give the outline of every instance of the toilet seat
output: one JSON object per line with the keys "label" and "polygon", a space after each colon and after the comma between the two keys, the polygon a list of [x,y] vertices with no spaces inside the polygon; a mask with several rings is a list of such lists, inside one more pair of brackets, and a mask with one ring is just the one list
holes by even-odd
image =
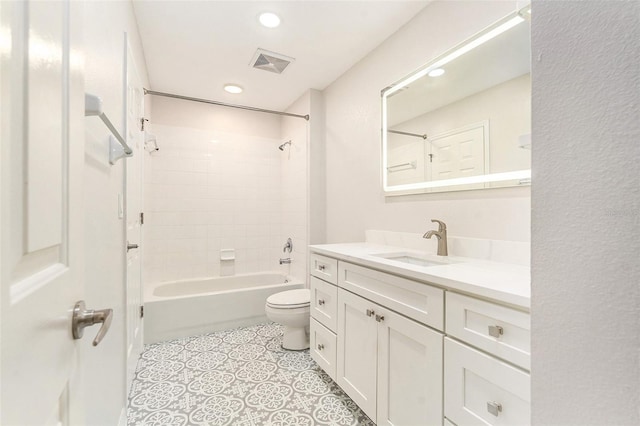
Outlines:
{"label": "toilet seat", "polygon": [[266,305],[271,308],[276,309],[293,309],[309,307],[310,305],[310,293],[309,289],[298,289],[294,290],[289,290],[272,295],[267,298]]}

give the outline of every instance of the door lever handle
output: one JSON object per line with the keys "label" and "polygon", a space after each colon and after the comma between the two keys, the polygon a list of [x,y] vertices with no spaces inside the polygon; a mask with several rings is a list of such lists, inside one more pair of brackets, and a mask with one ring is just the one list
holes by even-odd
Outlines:
{"label": "door lever handle", "polygon": [[101,323],[102,325],[93,341],[93,346],[97,346],[102,340],[108,331],[112,321],[113,313],[113,309],[93,310],[87,310],[84,301],[78,301],[74,307],[72,319],[72,333],[74,339],[79,339],[83,337],[84,328],[96,324]]}

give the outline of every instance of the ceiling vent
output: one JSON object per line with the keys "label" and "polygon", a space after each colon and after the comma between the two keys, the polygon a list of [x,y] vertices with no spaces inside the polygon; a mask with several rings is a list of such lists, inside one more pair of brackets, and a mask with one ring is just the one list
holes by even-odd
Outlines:
{"label": "ceiling vent", "polygon": [[296,59],[272,52],[267,51],[262,49],[258,49],[250,64],[254,68],[280,74],[287,68],[289,64]]}

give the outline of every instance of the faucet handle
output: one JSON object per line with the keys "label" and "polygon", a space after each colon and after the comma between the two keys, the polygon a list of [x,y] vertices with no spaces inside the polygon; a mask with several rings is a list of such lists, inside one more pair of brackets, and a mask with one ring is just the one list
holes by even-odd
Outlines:
{"label": "faucet handle", "polygon": [[287,252],[291,253],[292,251],[293,246],[291,238],[287,238],[286,244],[284,245],[283,252],[289,251]]}
{"label": "faucet handle", "polygon": [[442,232],[446,230],[446,224],[443,222],[439,220],[435,219],[431,219],[431,222],[436,223],[437,223],[439,227],[438,232]]}

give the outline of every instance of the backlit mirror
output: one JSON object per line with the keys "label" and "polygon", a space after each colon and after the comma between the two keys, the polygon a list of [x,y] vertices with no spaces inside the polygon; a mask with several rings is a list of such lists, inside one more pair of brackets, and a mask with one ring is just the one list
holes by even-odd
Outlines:
{"label": "backlit mirror", "polygon": [[525,185],[530,184],[531,136],[530,33],[528,9],[508,16],[433,60],[411,75],[383,90],[382,95],[382,173],[383,187],[387,195],[439,192]]}

